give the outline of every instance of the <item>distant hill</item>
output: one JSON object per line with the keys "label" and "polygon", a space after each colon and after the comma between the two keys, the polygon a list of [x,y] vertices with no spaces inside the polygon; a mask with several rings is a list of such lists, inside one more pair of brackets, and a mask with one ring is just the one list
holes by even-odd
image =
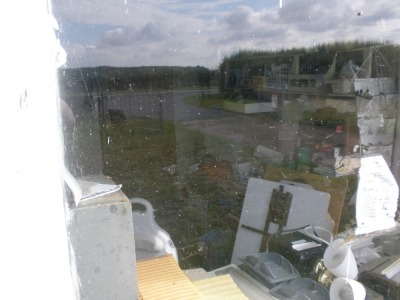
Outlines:
{"label": "distant hill", "polygon": [[59,80],[63,94],[70,92],[97,93],[101,92],[134,91],[167,90],[186,88],[198,88],[209,87],[216,81],[217,71],[199,66],[192,67],[192,66],[185,67],[175,66],[152,66],[130,67],[118,67],[101,66],[97,67],[73,68],[59,69]]}

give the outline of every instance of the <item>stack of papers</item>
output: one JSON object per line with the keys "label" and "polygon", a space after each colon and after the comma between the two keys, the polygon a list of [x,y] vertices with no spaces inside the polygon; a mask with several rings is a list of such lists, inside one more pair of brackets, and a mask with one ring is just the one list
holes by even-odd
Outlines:
{"label": "stack of papers", "polygon": [[395,226],[395,214],[397,210],[397,203],[399,190],[396,182],[383,156],[361,157],[361,166],[359,172],[359,181],[357,193],[356,212],[357,227],[356,234],[364,234],[379,230],[383,230],[391,228]]}

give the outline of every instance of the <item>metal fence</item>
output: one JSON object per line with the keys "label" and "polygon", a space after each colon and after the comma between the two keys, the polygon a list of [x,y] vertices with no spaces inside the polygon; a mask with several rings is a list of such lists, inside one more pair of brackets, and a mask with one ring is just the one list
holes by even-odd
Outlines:
{"label": "metal fence", "polygon": [[150,92],[148,93],[132,93],[109,95],[100,97],[98,102],[99,108],[99,113],[102,118],[110,117],[111,118],[124,118],[132,116],[145,117],[154,120],[156,125],[156,129],[162,129],[163,120],[173,118],[173,97],[172,92]]}

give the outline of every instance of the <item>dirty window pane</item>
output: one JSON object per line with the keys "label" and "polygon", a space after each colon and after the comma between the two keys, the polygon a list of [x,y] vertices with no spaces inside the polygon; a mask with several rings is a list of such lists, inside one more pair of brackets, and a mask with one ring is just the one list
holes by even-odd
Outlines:
{"label": "dirty window pane", "polygon": [[[344,284],[335,278],[345,276],[329,268],[329,258],[317,269],[329,244],[332,249],[339,238],[350,238],[350,251],[357,261],[355,276],[345,275],[362,283],[371,297],[379,295],[392,297],[400,291],[388,289],[391,284],[398,286],[397,272],[385,277],[375,266],[385,263],[392,268],[400,251],[394,242],[400,233],[393,231],[396,221],[400,153],[398,137],[397,103],[399,99],[399,9],[388,1],[378,0],[373,3],[345,1],[105,1],[66,1],[54,0],[54,12],[60,28],[58,35],[68,56],[66,65],[59,70],[64,132],[66,166],[76,178],[101,174],[108,176],[117,184],[122,184],[122,190],[128,198],[142,198],[148,201],[137,206],[139,210],[149,202],[154,209],[154,219],[161,231],[167,233],[175,245],[172,250],[166,245],[145,257],[173,252],[182,270],[201,268],[208,272],[234,265],[254,278],[278,297],[288,291],[303,289],[307,295],[307,283],[300,281],[289,281],[299,277],[314,280],[322,294]],[[281,260],[278,267],[285,275],[270,281],[271,269],[265,261],[276,264],[280,258],[298,270],[290,275]],[[368,234],[368,242],[361,244],[358,234]],[[136,244],[139,260],[143,244]],[[282,281],[293,286],[277,288]],[[366,170],[360,174],[360,164]],[[370,162],[367,157],[379,158]],[[353,292],[359,287],[354,283]]]}

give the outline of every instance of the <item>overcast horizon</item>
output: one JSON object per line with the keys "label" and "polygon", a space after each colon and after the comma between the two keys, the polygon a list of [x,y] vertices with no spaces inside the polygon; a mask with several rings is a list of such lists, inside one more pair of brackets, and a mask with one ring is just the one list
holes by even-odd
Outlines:
{"label": "overcast horizon", "polygon": [[189,0],[144,1],[136,0],[53,0],[53,10],[60,27],[59,37],[63,46],[67,53],[67,68],[80,67],[109,66],[123,67],[146,66],[203,66],[216,69],[223,58],[241,50],[275,50],[297,48],[344,41],[376,41],[398,43],[400,35],[400,8],[390,1],[378,0],[371,2],[363,0],[331,0],[292,0],[258,1],[224,0],[201,1]]}

